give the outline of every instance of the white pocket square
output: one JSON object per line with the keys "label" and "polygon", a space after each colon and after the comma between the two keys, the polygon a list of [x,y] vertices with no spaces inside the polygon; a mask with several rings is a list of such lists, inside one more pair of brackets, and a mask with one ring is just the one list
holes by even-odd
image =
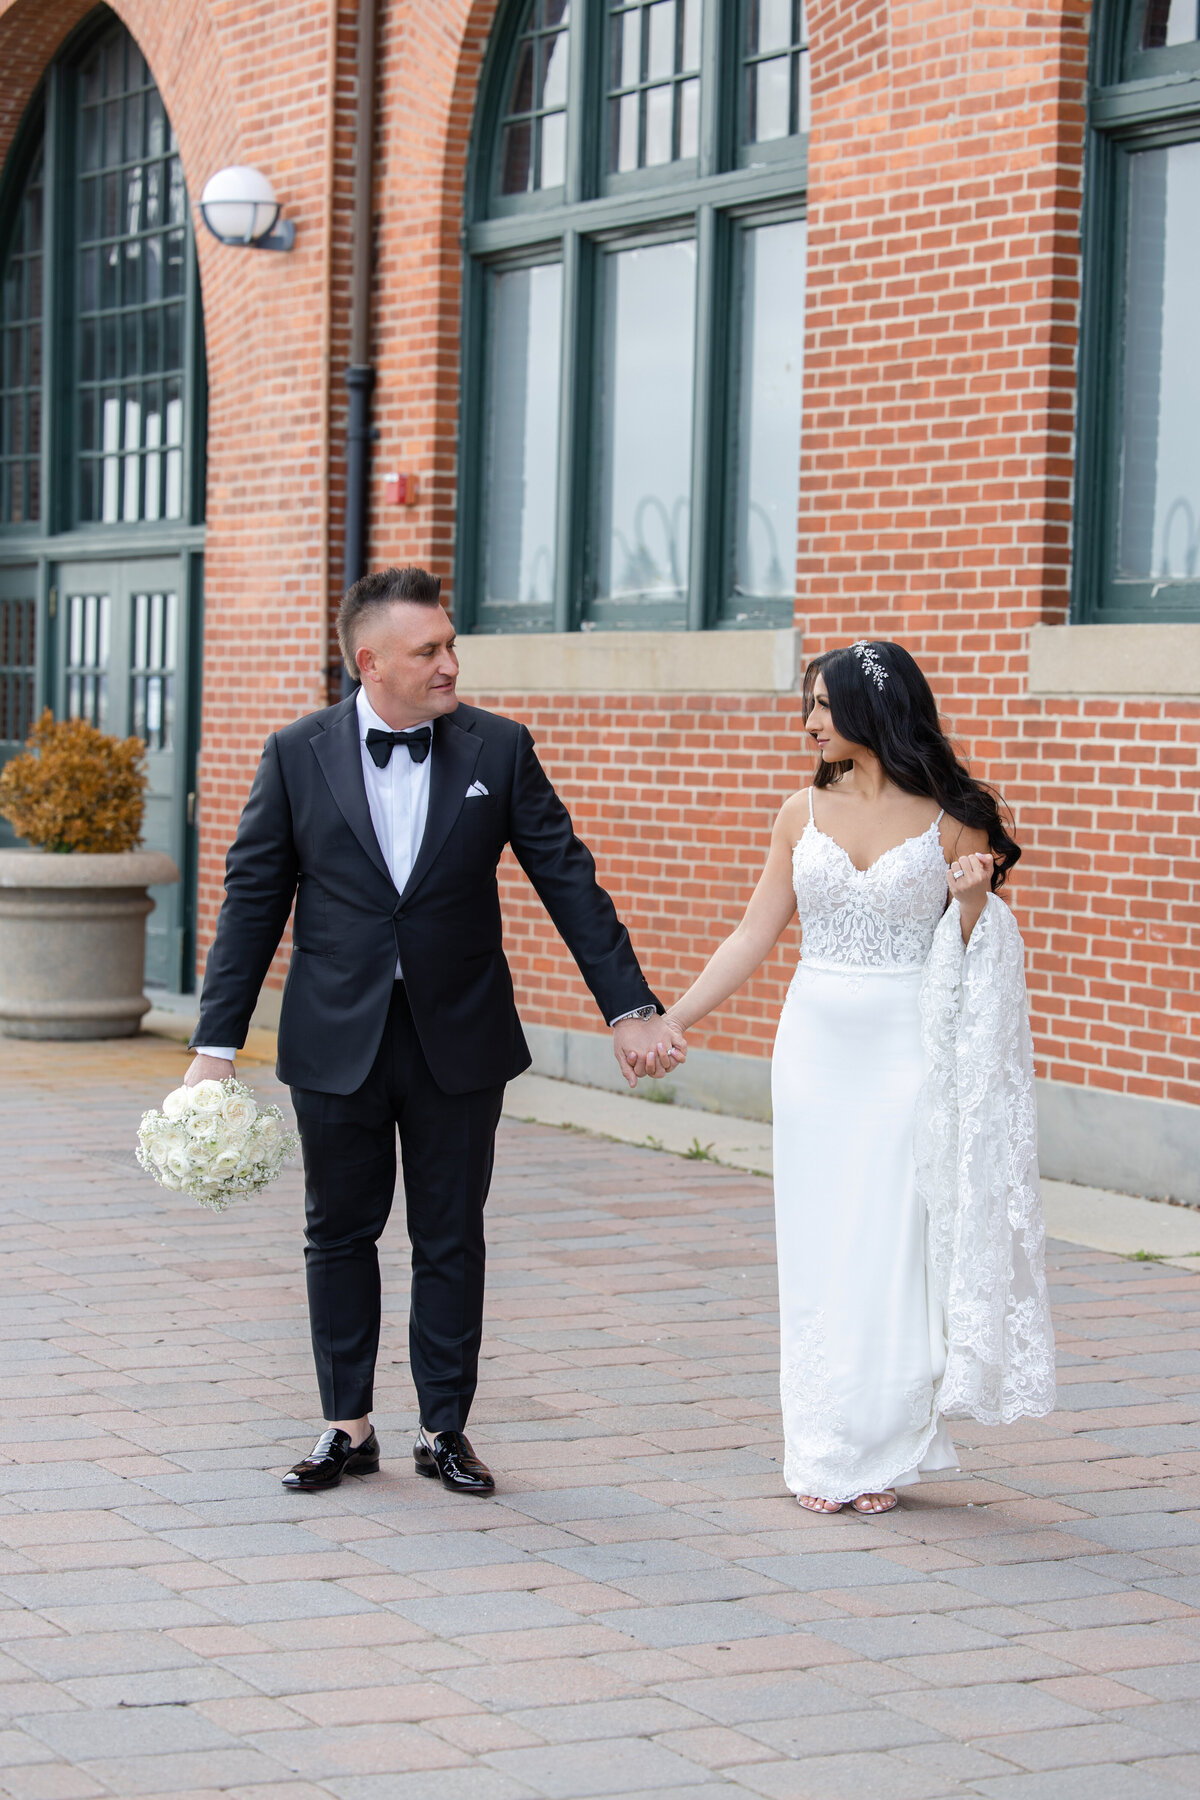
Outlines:
{"label": "white pocket square", "polygon": [[474,781],[467,790],[464,798],[477,797],[488,797],[489,791],[483,783],[479,781]]}

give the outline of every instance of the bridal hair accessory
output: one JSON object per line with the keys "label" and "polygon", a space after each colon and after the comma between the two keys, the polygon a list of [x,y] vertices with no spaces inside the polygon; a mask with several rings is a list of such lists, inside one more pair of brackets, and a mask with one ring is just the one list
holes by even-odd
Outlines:
{"label": "bridal hair accessory", "polygon": [[273,1105],[260,1110],[251,1091],[245,1084],[232,1077],[179,1087],[166,1096],[161,1109],[145,1112],[138,1130],[137,1162],[165,1189],[186,1192],[200,1204],[218,1212],[234,1200],[259,1193],[277,1178],[284,1163],[298,1149],[298,1137],[287,1131],[280,1107]]}
{"label": "bridal hair accessory", "polygon": [[877,688],[882,692],[888,676],[888,672],[871,644],[860,639],[850,646],[859,659],[863,674],[873,680]]}

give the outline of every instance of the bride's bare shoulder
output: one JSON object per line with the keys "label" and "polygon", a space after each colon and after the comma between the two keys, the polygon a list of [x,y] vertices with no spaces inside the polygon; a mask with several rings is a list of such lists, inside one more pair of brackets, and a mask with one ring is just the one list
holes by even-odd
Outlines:
{"label": "bride's bare shoulder", "polygon": [[809,821],[810,813],[809,788],[804,788],[791,795],[782,805],[776,819],[776,829],[781,835],[785,835],[792,846],[798,841]]}
{"label": "bride's bare shoulder", "polygon": [[944,852],[949,860],[959,855],[988,853],[990,846],[986,832],[957,820],[948,813],[944,813],[940,822],[940,837]]}

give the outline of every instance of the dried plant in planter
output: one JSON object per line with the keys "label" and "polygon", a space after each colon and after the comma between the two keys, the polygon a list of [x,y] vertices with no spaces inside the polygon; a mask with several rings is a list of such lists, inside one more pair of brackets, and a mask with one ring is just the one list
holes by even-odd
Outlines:
{"label": "dried plant in planter", "polygon": [[137,849],[141,833],[147,783],[144,743],[134,736],[123,740],[104,734],[82,718],[56,721],[48,708],[31,732],[25,753],[9,761],[0,773],[0,812],[28,843],[51,852],[118,853]]}

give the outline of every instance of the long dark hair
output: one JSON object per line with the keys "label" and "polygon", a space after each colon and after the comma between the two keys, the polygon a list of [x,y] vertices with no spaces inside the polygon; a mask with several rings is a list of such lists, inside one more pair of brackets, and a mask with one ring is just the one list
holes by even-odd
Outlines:
{"label": "long dark hair", "polygon": [[[1002,886],[1022,851],[1007,828],[1012,816],[996,791],[973,777],[957,756],[942,728],[931,686],[909,651],[891,641],[872,641],[867,644],[836,649],[815,657],[805,668],[803,687],[804,716],[811,714],[816,674],[824,676],[833,726],[840,736],[875,753],[887,777],[905,792],[932,798],[954,819],[985,832],[995,863],[991,884],[993,891]],[[852,767],[851,763],[820,763],[813,784],[824,788],[837,780]]]}

